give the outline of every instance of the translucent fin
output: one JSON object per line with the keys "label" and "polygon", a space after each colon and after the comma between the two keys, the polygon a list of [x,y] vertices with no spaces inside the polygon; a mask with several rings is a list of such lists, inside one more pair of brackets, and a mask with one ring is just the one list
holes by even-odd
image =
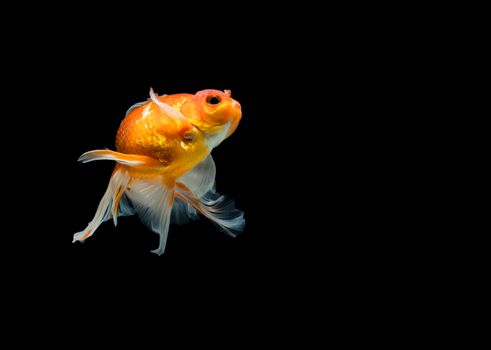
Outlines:
{"label": "translucent fin", "polygon": [[235,208],[233,200],[225,196],[220,195],[213,190],[209,191],[201,198],[196,197],[187,186],[179,182],[176,185],[176,190],[175,194],[177,198],[179,198],[193,206],[196,210],[209,219],[223,231],[229,235],[234,237],[238,234],[243,231],[245,224],[244,216],[243,212]]}
{"label": "translucent fin", "polygon": [[135,109],[147,103],[148,103],[148,99],[147,101],[143,101],[143,102],[136,103],[130,107],[127,111],[125,115],[126,116]]}
{"label": "translucent fin", "polygon": [[[129,183],[131,178],[125,170],[121,169],[117,166],[111,178],[107,189],[103,197],[100,202],[95,215],[91,222],[88,225],[85,230],[74,234],[73,242],[79,241],[83,241],[92,235],[101,223],[117,216],[129,215],[133,214],[131,208],[125,200],[120,203],[122,196],[118,194],[125,190]],[[116,225],[117,221],[115,218],[114,222]]]}
{"label": "translucent fin", "polygon": [[199,199],[206,193],[214,188],[216,172],[216,167],[213,158],[210,154],[202,161],[192,169],[178,179],[178,181],[182,183],[188,187]]}
{"label": "translucent fin", "polygon": [[196,211],[191,205],[179,198],[174,198],[174,204],[172,209],[171,218],[171,223],[179,225],[187,224],[190,220],[196,220],[200,218]]}
{"label": "translucent fin", "polygon": [[134,167],[147,166],[161,166],[161,163],[157,160],[153,158],[147,156],[139,155],[134,155],[121,153],[109,150],[94,150],[85,153],[80,156],[78,160],[84,163],[99,160],[110,160],[118,162],[118,163]]}
{"label": "translucent fin", "polygon": [[172,119],[176,120],[187,121],[186,117],[179,111],[176,109],[159,100],[157,94],[156,95],[152,88],[150,88],[150,97],[152,101],[158,105],[159,109],[169,117]]}
{"label": "translucent fin", "polygon": [[125,194],[125,187],[120,186],[117,190],[113,195],[113,199],[111,213],[112,219],[113,217],[114,226],[117,226],[117,218],[121,216],[126,216],[133,215],[134,211]]}
{"label": "translucent fin", "polygon": [[170,188],[164,184],[160,177],[152,179],[133,179],[125,194],[131,202],[134,211],[145,225],[160,236],[158,249],[151,251],[159,255],[163,254],[165,249],[169,227],[174,197],[174,188]]}
{"label": "translucent fin", "polygon": [[112,218],[117,226],[117,217],[128,215],[137,214],[143,223],[153,231],[160,235],[159,246],[156,250],[151,251],[159,255],[163,254],[166,244],[169,227],[171,213],[174,199],[174,186],[171,188],[164,184],[161,177],[142,180],[129,175],[126,167],[121,165],[117,165],[112,176],[107,189],[99,204],[95,216],[84,231],[79,232],[74,235],[73,242],[78,241],[83,241],[92,235],[102,222],[106,221]]}
{"label": "translucent fin", "polygon": [[[206,158],[191,170],[177,180],[191,190],[194,196],[201,198],[206,193],[214,188],[216,169],[214,161],[210,154]],[[195,220],[199,218],[195,209],[188,203],[179,198],[175,198],[174,205],[172,211],[171,222],[180,225],[187,223],[191,220]]]}

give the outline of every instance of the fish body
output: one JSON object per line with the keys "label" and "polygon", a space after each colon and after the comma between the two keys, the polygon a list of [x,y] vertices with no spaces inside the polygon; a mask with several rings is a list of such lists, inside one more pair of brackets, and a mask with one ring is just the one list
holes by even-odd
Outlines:
{"label": "fish body", "polygon": [[240,103],[231,98],[231,92],[207,89],[194,94],[179,94],[158,96],[150,89],[150,100],[135,105],[129,109],[117,132],[116,139],[116,152],[108,150],[97,150],[88,152],[82,155],[79,160],[85,162],[96,160],[112,160],[117,162],[107,190],[101,201],[94,217],[85,230],[74,234],[74,241],[83,241],[92,235],[101,223],[112,218],[116,226],[118,216],[131,215],[136,214],[153,231],[160,235],[159,247],[154,252],[160,255],[164,252],[170,221],[181,224],[197,217],[199,213],[208,218],[224,231],[233,236],[242,231],[245,224],[243,213],[234,207],[233,201],[216,193],[214,185],[216,170],[211,151],[235,131],[242,116]]}

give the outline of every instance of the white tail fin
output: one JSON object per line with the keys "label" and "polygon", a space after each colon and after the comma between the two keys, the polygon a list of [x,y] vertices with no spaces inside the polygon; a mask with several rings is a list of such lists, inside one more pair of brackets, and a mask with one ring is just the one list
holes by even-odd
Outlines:
{"label": "white tail fin", "polygon": [[164,253],[167,239],[174,196],[174,187],[170,188],[164,184],[161,177],[157,177],[152,179],[134,179],[125,194],[131,202],[134,210],[144,224],[153,231],[160,235],[159,243],[159,247],[151,252],[160,255]]}
{"label": "white tail fin", "polygon": [[73,241],[83,241],[92,235],[102,222],[106,221],[114,217],[114,224],[117,225],[117,216],[131,215],[133,212],[125,199],[122,198],[131,178],[125,170],[118,166],[117,165],[111,178],[107,189],[103,197],[100,202],[95,215],[93,219],[83,231],[74,234]]}
{"label": "white tail fin", "polygon": [[243,231],[245,225],[245,221],[243,217],[243,212],[235,208],[233,200],[225,196],[218,195],[215,190],[215,181],[216,169],[214,161],[210,153],[205,159],[189,172],[179,178],[176,188],[176,197],[172,215],[173,222],[180,224],[197,218],[196,211],[208,218],[222,230],[228,234],[235,237],[239,233]]}
{"label": "white tail fin", "polygon": [[220,195],[213,190],[211,190],[200,198],[196,197],[188,187],[182,183],[178,182],[176,186],[175,196],[192,205],[196,210],[209,219],[223,231],[233,237],[242,232],[245,226],[245,221],[243,212],[235,208],[233,200],[225,196]]}
{"label": "white tail fin", "polygon": [[132,177],[129,174],[126,167],[122,165],[117,165],[112,176],[107,189],[103,197],[100,202],[93,220],[89,223],[86,229],[75,234],[72,241],[83,241],[92,235],[102,222],[106,221],[113,218],[115,226],[117,223],[117,217],[127,215],[137,214],[143,223],[153,231],[160,235],[159,245],[158,249],[151,251],[159,255],[163,254],[165,249],[174,197],[174,188],[170,188],[164,184],[161,177],[157,177],[144,180]]}
{"label": "white tail fin", "polygon": [[[172,214],[173,220],[178,223],[183,223],[197,217],[197,212],[201,213],[229,235],[235,236],[244,229],[245,222],[242,211],[236,209],[232,200],[215,192],[214,183],[216,169],[211,155],[189,172],[177,180],[177,185],[165,180],[160,176],[142,179],[130,176],[131,168],[138,167],[142,165],[154,165],[153,160],[143,156],[127,155],[105,150],[88,152],[81,157],[81,161],[101,160],[114,160],[118,162],[111,178],[107,189],[97,209],[95,216],[84,231],[79,232],[74,235],[73,241],[83,241],[92,235],[101,223],[112,218],[116,226],[118,216],[137,214],[145,225],[160,236],[158,249],[151,251],[159,255],[164,253]],[[174,199],[177,201],[173,211]]]}

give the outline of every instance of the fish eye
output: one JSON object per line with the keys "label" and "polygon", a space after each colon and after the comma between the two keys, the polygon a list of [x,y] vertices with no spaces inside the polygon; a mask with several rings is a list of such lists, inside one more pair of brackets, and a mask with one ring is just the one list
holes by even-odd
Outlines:
{"label": "fish eye", "polygon": [[221,101],[220,97],[214,95],[210,95],[206,98],[206,102],[211,105],[216,105],[220,103]]}

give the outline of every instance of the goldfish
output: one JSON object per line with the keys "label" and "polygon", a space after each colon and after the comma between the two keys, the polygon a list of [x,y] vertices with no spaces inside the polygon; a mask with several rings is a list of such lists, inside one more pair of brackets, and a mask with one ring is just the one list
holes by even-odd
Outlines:
{"label": "goldfish", "polygon": [[83,241],[90,237],[103,222],[112,219],[116,227],[119,216],[137,215],[148,228],[159,235],[159,247],[151,252],[161,255],[165,250],[170,223],[183,224],[198,218],[198,213],[210,220],[220,229],[229,235],[234,237],[244,229],[245,224],[244,213],[236,208],[233,200],[216,192],[215,185],[216,168],[211,151],[235,131],[242,117],[241,105],[231,97],[231,90],[222,91],[210,89],[200,91],[194,94],[185,93],[159,96],[150,88],[150,98],[129,108],[116,133],[116,151],[106,149],[89,151],[80,156],[79,161],[84,163],[99,160],[108,160],[116,162],[110,181],[93,218],[85,229],[74,234],[72,242]]}

